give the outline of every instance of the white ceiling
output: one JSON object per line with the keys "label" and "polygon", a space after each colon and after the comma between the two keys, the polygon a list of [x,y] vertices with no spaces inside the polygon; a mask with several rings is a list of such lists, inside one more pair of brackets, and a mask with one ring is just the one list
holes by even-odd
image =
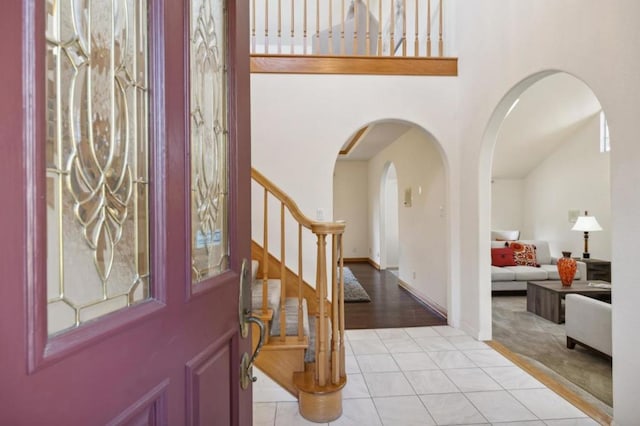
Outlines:
{"label": "white ceiling", "polygon": [[538,165],[563,143],[569,135],[585,124],[585,119],[601,111],[601,106],[589,87],[581,81],[566,73],[558,73],[540,80],[522,94],[519,101],[503,122],[499,131],[494,151],[492,178],[524,178]]}
{"label": "white ceiling", "polygon": [[[494,150],[492,178],[523,178],[563,143],[569,135],[583,125],[586,119],[601,110],[601,106],[589,87],[581,81],[566,73],[558,73],[538,81],[521,95],[517,104],[507,116],[501,125]],[[339,156],[338,160],[369,160],[412,128],[411,124],[389,121],[370,124],[348,154]],[[349,146],[351,138],[342,146],[343,151]]]}
{"label": "white ceiling", "polygon": [[[402,135],[412,128],[412,125],[390,121],[371,124],[359,139],[355,146],[351,149],[347,155],[340,155],[338,160],[367,160],[371,158],[398,139]],[[348,140],[342,148],[342,150],[346,149],[351,140]]]}

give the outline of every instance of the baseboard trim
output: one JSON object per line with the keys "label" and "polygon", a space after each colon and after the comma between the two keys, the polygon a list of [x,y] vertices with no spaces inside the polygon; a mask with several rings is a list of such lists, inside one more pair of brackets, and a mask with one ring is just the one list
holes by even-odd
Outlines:
{"label": "baseboard trim", "polygon": [[447,310],[421,293],[417,290],[405,282],[398,278],[398,284],[418,299],[423,303],[440,315],[443,319],[447,320]]}
{"label": "baseboard trim", "polygon": [[585,401],[577,394],[545,373],[535,366],[507,348],[497,341],[490,340],[484,342],[498,352],[539,381],[551,390],[582,411],[600,424],[607,426],[611,425],[613,420],[610,416],[594,406]]}
{"label": "baseboard trim", "polygon": [[371,266],[378,270],[382,270],[381,269],[380,265],[370,258],[368,258],[367,261]]}
{"label": "baseboard trim", "polygon": [[369,259],[365,257],[359,257],[355,258],[345,258],[343,259],[344,263],[368,263],[369,261]]}

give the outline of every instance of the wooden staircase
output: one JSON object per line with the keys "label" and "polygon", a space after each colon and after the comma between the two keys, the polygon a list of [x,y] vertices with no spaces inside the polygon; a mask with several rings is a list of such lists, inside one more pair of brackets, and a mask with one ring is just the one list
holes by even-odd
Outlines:
{"label": "wooden staircase", "polygon": [[[297,398],[301,415],[314,422],[330,422],[342,414],[342,389],[346,383],[344,340],[344,292],[342,238],[345,227],[344,222],[314,222],[303,215],[295,203],[283,192],[256,170],[252,170],[253,185],[258,186],[264,193],[262,229],[262,242],[252,241],[252,314],[266,324],[265,343],[255,363],[261,370]],[[316,271],[314,280],[305,281],[303,268],[313,263]],[[308,250],[311,254],[302,253],[310,236],[314,236],[317,250]],[[255,348],[259,337],[258,328],[254,325],[253,342]],[[295,252],[293,265],[287,262],[285,256]],[[274,209],[279,221],[269,221]],[[276,247],[280,255],[274,255],[269,247]]]}

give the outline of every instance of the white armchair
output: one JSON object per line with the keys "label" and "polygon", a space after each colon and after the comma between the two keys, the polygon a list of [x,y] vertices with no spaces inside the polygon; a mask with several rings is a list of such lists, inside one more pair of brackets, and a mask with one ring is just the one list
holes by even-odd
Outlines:
{"label": "white armchair", "polygon": [[587,346],[607,355],[612,357],[611,304],[592,298],[577,294],[567,294],[565,300],[565,326],[567,342],[566,342],[568,349],[573,349],[577,343]]}

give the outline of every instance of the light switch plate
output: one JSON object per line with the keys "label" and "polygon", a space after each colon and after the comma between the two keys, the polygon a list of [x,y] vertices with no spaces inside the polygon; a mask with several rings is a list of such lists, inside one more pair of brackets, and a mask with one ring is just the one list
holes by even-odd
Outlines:
{"label": "light switch plate", "polygon": [[405,207],[411,207],[412,203],[412,192],[411,187],[407,188],[406,188],[404,192],[404,198],[403,203]]}
{"label": "light switch plate", "polygon": [[568,211],[568,219],[569,223],[574,224],[576,223],[578,216],[580,216],[580,211],[582,210],[576,209],[572,209]]}

